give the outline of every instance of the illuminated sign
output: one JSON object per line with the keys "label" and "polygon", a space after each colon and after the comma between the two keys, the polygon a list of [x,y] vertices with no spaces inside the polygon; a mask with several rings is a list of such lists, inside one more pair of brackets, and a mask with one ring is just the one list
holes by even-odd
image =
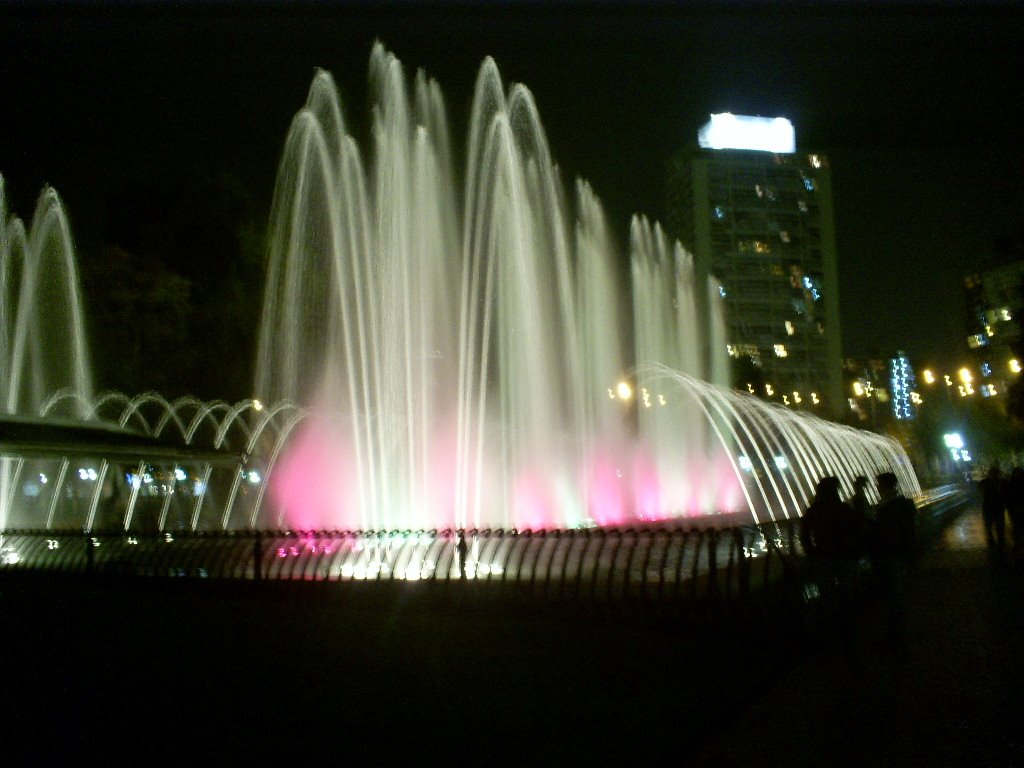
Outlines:
{"label": "illuminated sign", "polygon": [[763,151],[777,153],[792,153],[796,152],[795,139],[795,131],[791,122],[785,118],[770,118],[719,113],[710,115],[710,120],[698,131],[698,142],[701,147],[711,149],[735,149]]}

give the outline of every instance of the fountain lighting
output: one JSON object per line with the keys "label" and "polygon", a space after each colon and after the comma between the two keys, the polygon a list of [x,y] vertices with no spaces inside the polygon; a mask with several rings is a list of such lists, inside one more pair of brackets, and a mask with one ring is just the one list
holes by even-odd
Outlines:
{"label": "fountain lighting", "polygon": [[[643,215],[633,217],[625,249],[612,238],[600,201],[586,182],[578,179],[569,195],[553,160],[532,93],[522,85],[504,86],[493,59],[484,60],[477,77],[463,162],[456,166],[441,89],[421,71],[409,82],[398,60],[377,44],[370,60],[371,144],[364,150],[347,131],[340,96],[329,73],[318,72],[285,140],[270,220],[268,265],[253,398],[235,404],[91,390],[70,228],[56,192],[44,189],[30,228],[7,215],[0,178],[0,329],[3,408],[46,418],[67,413],[242,456],[231,467],[190,460],[73,463],[68,459],[2,459],[2,526],[123,530],[196,531],[249,529],[362,531],[360,550],[347,560],[345,578],[375,578],[386,568],[407,581],[427,577],[437,565],[438,531],[623,526],[735,511],[756,521],[793,517],[807,507],[818,477],[835,474],[848,494],[855,476],[894,470],[907,494],[920,492],[904,451],[891,439],[841,426],[727,389],[729,366],[720,284],[712,275],[695,275],[692,256]],[[469,579],[501,574],[500,558],[473,545],[466,564]]]}
{"label": "fountain lighting", "polygon": [[[462,173],[458,175],[441,88],[421,71],[409,81],[400,62],[378,43],[370,56],[372,142],[364,150],[347,131],[343,105],[330,74],[318,72],[285,140],[272,213],[269,263],[254,390],[262,403],[297,403],[304,414],[275,450],[265,500],[285,522],[368,529],[464,527],[538,528],[624,524],[727,511],[774,516],[798,514],[820,474],[860,472],[906,463],[893,446],[734,397],[725,390],[728,368],[719,281],[694,273],[692,256],[641,215],[632,220],[627,254],[613,242],[599,200],[585,181],[576,181],[574,199],[564,188],[532,95],[524,85],[504,86],[494,61],[486,58],[476,79]],[[718,115],[711,127],[774,137],[792,136],[791,124]],[[628,257],[631,269],[624,283],[617,266]],[[739,451],[753,467],[746,473],[735,463]]]}

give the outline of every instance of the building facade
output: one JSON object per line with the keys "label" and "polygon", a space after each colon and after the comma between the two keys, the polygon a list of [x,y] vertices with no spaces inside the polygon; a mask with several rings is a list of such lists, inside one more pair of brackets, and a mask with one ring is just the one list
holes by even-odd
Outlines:
{"label": "building facade", "polygon": [[966,322],[967,329],[966,342],[980,376],[981,395],[988,397],[1003,394],[1010,383],[1018,378],[1024,361],[1018,358],[1015,347],[1019,348],[1022,331],[1020,313],[1024,311],[1024,260],[1015,259],[966,276],[964,280],[967,315]]}
{"label": "building facade", "polygon": [[[779,120],[716,115],[699,133],[699,145],[679,158],[671,181],[668,220],[685,245],[693,251],[698,274],[715,276],[725,304],[730,356],[750,359],[763,373],[764,396],[828,416],[839,416],[844,405],[832,188],[828,158],[821,154],[796,151],[791,126],[788,137],[780,134]],[[715,122],[727,117],[728,132],[715,134]]]}

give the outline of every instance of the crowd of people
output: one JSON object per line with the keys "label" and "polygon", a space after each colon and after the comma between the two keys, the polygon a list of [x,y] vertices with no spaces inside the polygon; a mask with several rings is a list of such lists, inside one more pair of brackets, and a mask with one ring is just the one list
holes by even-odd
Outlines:
{"label": "crowd of people", "polygon": [[903,622],[903,597],[906,574],[917,555],[916,508],[913,502],[901,494],[896,474],[887,471],[876,477],[879,502],[873,506],[869,501],[869,480],[865,477],[857,477],[853,485],[853,494],[847,502],[841,498],[839,479],[833,476],[824,477],[817,484],[814,498],[801,520],[800,538],[813,577],[834,587],[838,600],[843,601],[848,597],[860,565],[865,559],[870,561],[875,580],[886,603],[889,635],[893,642],[902,642]]}

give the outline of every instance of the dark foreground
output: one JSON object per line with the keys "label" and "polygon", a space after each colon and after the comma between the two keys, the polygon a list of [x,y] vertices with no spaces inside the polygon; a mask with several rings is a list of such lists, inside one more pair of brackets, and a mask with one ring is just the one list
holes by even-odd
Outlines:
{"label": "dark foreground", "polygon": [[309,590],[271,590],[255,585],[179,585],[157,582],[88,584],[32,578],[1,581],[3,754],[48,764],[134,753],[139,762],[198,764],[249,757],[262,766],[279,757],[289,764],[447,760],[469,764],[508,764],[529,757],[541,760],[726,765],[1021,765],[1024,600],[1016,567],[988,560],[969,515],[947,531],[942,548],[928,556],[912,585],[907,648],[893,654],[884,642],[879,611],[868,603],[850,640],[816,632],[799,614],[754,610],[693,622],[663,615],[461,600],[457,594],[424,601],[399,590],[382,605]]}

